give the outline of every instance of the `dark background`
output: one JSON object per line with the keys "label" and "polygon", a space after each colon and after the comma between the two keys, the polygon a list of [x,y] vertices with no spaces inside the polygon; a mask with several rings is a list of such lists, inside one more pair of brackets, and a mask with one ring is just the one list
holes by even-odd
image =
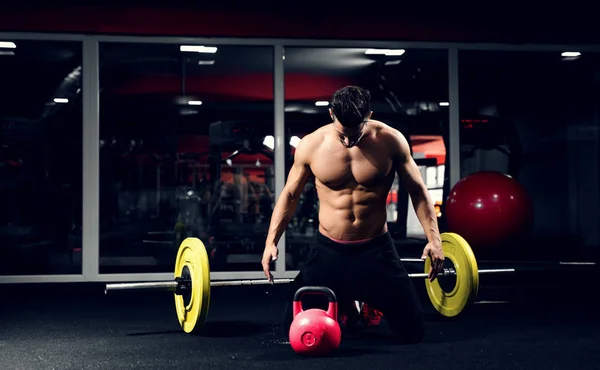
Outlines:
{"label": "dark background", "polygon": [[[218,46],[218,37],[440,42],[440,50],[408,49],[400,69],[385,76],[405,108],[447,99],[447,73],[446,42],[475,43],[592,45],[600,40],[593,13],[571,3],[569,8],[514,7],[510,4],[443,7],[433,3],[422,6],[382,2],[354,5],[347,3],[284,5],[270,1],[260,6],[230,2],[203,5],[171,1],[168,6],[149,2],[124,2],[117,6],[101,6],[97,3],[60,2],[42,6],[24,3],[0,5],[0,31],[155,36],[215,37],[214,43]],[[598,221],[595,215],[597,203],[598,140],[579,145],[582,140],[597,137],[598,55],[584,52],[584,59],[566,63],[554,52],[459,51],[461,120],[488,118],[491,129],[479,133],[491,137],[504,137],[509,126],[524,141],[518,150],[532,148],[516,167],[498,165],[496,169],[515,173],[534,197],[536,208],[536,232],[546,239],[528,245],[543,245],[556,258],[581,256],[597,250],[597,237]],[[186,134],[207,135],[208,127],[182,113],[172,99],[184,90],[200,93],[219,104],[206,104],[202,123],[214,122],[226,112],[229,119],[242,123],[250,110],[258,118],[256,137],[272,133],[272,58],[271,47],[219,46],[218,60],[211,72],[189,69],[182,79],[178,45],[101,43],[100,48],[101,81],[101,139],[108,141],[119,134],[123,140],[145,135],[146,142],[165,151],[174,151],[177,143],[171,138]],[[34,233],[25,227],[17,236],[5,232],[9,240],[35,239],[34,234],[50,235],[57,249],[80,250],[81,182],[81,94],[73,93],[72,105],[48,107],[45,103],[67,83],[75,92],[81,80],[64,78],[81,66],[81,42],[19,41],[18,59],[2,59],[2,115],[10,118],[6,127],[22,121],[21,139],[28,137],[27,155],[46,158],[47,163],[36,162],[26,186],[18,186],[17,196],[7,192],[2,200],[25,215],[24,224],[38,226]],[[340,59],[333,48],[298,48],[286,46],[286,104],[309,104],[318,99],[328,99],[334,86],[355,82],[375,90],[374,99],[379,105],[385,97],[377,93],[379,71],[375,67],[339,72]],[[375,109],[388,121],[414,135],[447,135],[447,110],[419,114],[417,118],[408,114],[395,115],[384,103]],[[288,135],[301,135],[327,110],[314,110],[309,114],[286,114]],[[464,145],[479,145],[478,136],[463,128],[461,135]],[[29,271],[55,273],[28,260]],[[51,181],[44,185],[35,177],[45,171]],[[109,180],[101,190],[101,199],[109,199],[104,191],[114,185]],[[21,266],[7,266],[12,273],[25,273]],[[463,177],[480,166],[463,166]],[[113,244],[118,248],[133,242],[127,238]],[[219,148],[220,153],[231,153],[236,147]],[[47,250],[37,239],[28,244]],[[236,83],[227,77],[236,70]],[[119,162],[101,159],[101,165]],[[491,105],[493,113],[481,113]],[[574,223],[579,232],[571,236]],[[247,163],[253,163],[256,157],[247,157]],[[255,233],[260,241],[262,229]],[[81,267],[75,262],[75,274]],[[27,252],[28,257],[41,252]],[[266,164],[269,158],[259,157]],[[101,181],[111,179],[101,175]]]}

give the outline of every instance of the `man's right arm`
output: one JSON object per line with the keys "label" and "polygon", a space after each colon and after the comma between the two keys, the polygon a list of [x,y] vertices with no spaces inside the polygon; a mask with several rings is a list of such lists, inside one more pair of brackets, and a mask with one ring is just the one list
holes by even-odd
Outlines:
{"label": "man's right arm", "polygon": [[289,173],[285,186],[276,203],[272,214],[264,251],[262,261],[263,270],[268,280],[273,283],[273,276],[270,270],[270,263],[276,260],[278,255],[277,245],[284,231],[291,220],[295,212],[298,205],[300,195],[311,174],[310,167],[310,154],[313,149],[311,143],[311,135],[307,135],[298,145],[295,152],[294,163]]}
{"label": "man's right arm", "polygon": [[271,218],[269,230],[266,241],[266,246],[277,246],[280,238],[294,215],[299,202],[299,198],[311,174],[309,165],[311,149],[311,139],[310,135],[304,138],[297,146],[294,157],[294,162],[287,179],[285,186],[276,203]]}

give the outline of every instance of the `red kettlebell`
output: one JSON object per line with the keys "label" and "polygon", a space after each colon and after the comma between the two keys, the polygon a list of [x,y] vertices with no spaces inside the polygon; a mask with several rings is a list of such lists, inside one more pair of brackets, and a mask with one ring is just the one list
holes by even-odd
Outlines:
{"label": "red kettlebell", "polygon": [[[293,312],[294,318],[289,331],[289,338],[292,349],[297,353],[303,355],[316,356],[325,355],[339,347],[341,340],[341,330],[337,320],[338,312],[337,298],[331,289],[324,287],[309,286],[300,288],[294,295],[293,306]],[[301,300],[305,294],[322,294],[327,296],[329,302],[327,311],[320,309],[313,309],[303,310]]]}

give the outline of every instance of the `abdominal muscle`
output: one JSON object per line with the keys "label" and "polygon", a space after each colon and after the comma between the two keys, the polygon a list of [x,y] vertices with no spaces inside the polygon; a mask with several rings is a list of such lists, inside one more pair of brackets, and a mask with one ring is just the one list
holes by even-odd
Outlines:
{"label": "abdominal muscle", "polygon": [[[316,188],[319,195],[319,229],[320,233],[332,239],[346,242],[361,241],[377,237],[387,232],[386,191],[382,189],[378,192],[359,190],[346,189],[334,191],[326,188],[322,184]],[[381,197],[381,192],[386,193]]]}

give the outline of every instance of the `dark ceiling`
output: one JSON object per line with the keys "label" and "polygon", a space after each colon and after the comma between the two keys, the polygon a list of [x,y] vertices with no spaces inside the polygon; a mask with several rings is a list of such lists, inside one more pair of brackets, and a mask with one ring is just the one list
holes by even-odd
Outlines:
{"label": "dark ceiling", "polygon": [[597,13],[592,3],[572,1],[567,4],[562,3],[525,6],[521,3],[504,2],[500,3],[416,2],[379,1],[354,4],[338,1],[321,2],[309,1],[292,3],[271,0],[259,2],[225,1],[202,2],[196,1],[136,1],[128,0],[112,3],[96,1],[55,1],[44,4],[26,0],[18,2],[3,2],[0,6],[0,31],[67,32],[91,34],[103,33],[116,34],[175,35],[221,37],[266,37],[427,41],[527,43],[578,44],[600,44],[600,33],[597,26]]}
{"label": "dark ceiling", "polygon": [[[273,72],[273,51],[272,47],[215,45],[219,48],[216,54],[180,53],[179,44],[140,44],[118,43],[102,43],[101,48],[101,60],[104,65],[117,66],[131,65],[131,69],[141,73],[145,71],[162,74],[180,73],[182,57],[186,60],[189,73],[197,75],[218,74],[252,73]],[[355,74],[375,64],[401,60],[402,66],[397,65],[393,68],[402,68],[408,64],[412,67],[431,68],[447,67],[447,59],[445,50],[412,49],[399,57],[389,57],[365,54],[366,48],[324,48],[286,47],[284,64],[287,73],[296,73],[309,71],[315,74],[326,74],[332,76],[344,76]],[[213,66],[198,65],[202,61],[214,61]],[[171,68],[160,70],[162,66],[171,66]]]}

